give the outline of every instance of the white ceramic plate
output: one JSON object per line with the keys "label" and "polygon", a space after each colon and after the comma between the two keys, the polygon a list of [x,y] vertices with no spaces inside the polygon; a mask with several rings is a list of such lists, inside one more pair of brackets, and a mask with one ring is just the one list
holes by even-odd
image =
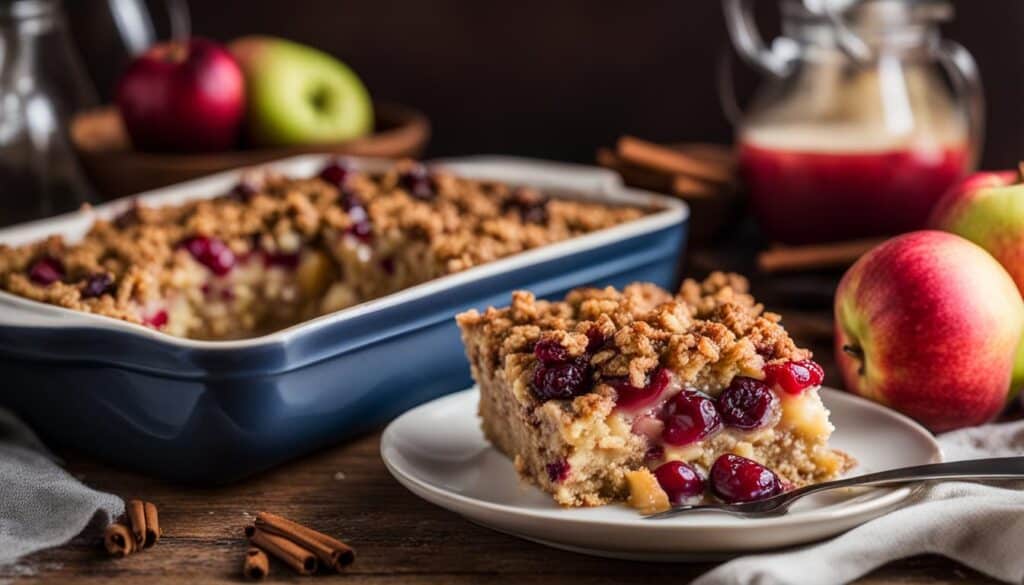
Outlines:
{"label": "white ceramic plate", "polygon": [[[408,412],[391,423],[382,436],[381,451],[386,466],[398,481],[422,498],[490,528],[555,547],[602,556],[642,560],[674,561],[704,559],[800,544],[832,536],[888,512],[911,495],[912,488],[837,491],[801,499],[784,517],[751,520],[715,513],[704,513],[658,521],[645,520],[634,510],[623,505],[573,509],[562,509],[546,494],[518,479],[510,460],[489,445],[480,431],[477,415],[478,390],[473,388],[432,401]],[[822,396],[837,429],[830,444],[854,456],[859,461],[851,475],[940,461],[942,452],[930,433],[906,417],[871,402],[837,390],[823,389]]]}

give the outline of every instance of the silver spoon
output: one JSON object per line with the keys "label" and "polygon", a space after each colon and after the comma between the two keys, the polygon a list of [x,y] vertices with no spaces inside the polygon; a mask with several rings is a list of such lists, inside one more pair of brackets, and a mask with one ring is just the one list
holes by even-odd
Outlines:
{"label": "silver spoon", "polygon": [[646,516],[645,519],[663,519],[690,512],[707,511],[723,512],[738,516],[752,518],[783,515],[794,502],[810,494],[840,488],[871,486],[875,487],[894,486],[933,480],[1024,480],[1024,457],[1004,457],[929,464],[890,470],[810,485],[765,499],[745,503],[723,504],[679,505],[662,512]]}

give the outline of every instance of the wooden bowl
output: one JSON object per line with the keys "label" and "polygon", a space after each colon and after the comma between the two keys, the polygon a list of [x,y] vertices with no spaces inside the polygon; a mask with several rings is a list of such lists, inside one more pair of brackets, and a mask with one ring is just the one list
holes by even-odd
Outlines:
{"label": "wooden bowl", "polygon": [[430,137],[430,125],[425,115],[415,109],[393,104],[375,104],[375,132],[368,136],[341,143],[275,148],[257,148],[215,153],[150,153],[134,151],[115,107],[105,107],[81,113],[72,120],[70,131],[72,141],[85,169],[97,191],[105,199],[120,197],[229,169],[259,164],[270,160],[306,153],[330,153],[345,155],[390,158],[419,157]]}

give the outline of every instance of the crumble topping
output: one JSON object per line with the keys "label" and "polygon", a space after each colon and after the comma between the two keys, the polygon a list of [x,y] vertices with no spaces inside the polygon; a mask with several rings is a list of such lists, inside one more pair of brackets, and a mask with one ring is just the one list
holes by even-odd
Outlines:
{"label": "crumble topping", "polygon": [[335,162],[314,178],[292,178],[268,172],[253,172],[228,193],[216,198],[160,207],[135,206],[113,220],[97,220],[82,240],[71,244],[58,235],[23,247],[0,246],[0,288],[27,298],[151,326],[176,335],[205,338],[241,337],[277,328],[513,254],[639,218],[647,210],[548,197],[534,189],[459,177],[443,171],[431,171],[412,161],[401,161],[382,174],[361,173]]}
{"label": "crumble topping", "polygon": [[532,349],[541,338],[559,343],[571,356],[583,355],[589,342],[588,332],[598,332],[605,341],[601,349],[592,355],[589,362],[598,380],[626,377],[633,386],[643,387],[652,371],[662,364],[674,371],[686,385],[715,394],[727,386],[735,376],[762,377],[765,363],[803,360],[812,357],[809,351],[798,348],[779,323],[780,317],[763,309],[749,293],[746,279],[736,274],[715,273],[703,282],[686,280],[676,296],[652,284],[633,284],[621,290],[587,288],[571,291],[563,302],[538,301],[531,293],[523,291],[513,293],[511,306],[502,309],[490,308],[483,313],[471,311],[458,316],[459,323],[465,328],[482,327],[481,335],[490,348],[486,351],[495,365],[521,361],[524,368],[536,361]]}

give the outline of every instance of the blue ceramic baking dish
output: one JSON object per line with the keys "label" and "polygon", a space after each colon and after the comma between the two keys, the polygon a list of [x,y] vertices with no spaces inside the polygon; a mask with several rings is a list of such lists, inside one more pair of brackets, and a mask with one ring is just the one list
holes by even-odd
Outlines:
{"label": "blue ceramic baking dish", "polygon": [[[69,446],[103,460],[171,480],[195,483],[220,483],[235,480],[316,449],[373,429],[414,405],[470,385],[471,380],[453,315],[465,310],[508,303],[510,290],[526,288],[543,297],[557,297],[580,285],[621,285],[640,280],[671,286],[686,234],[688,210],[679,200],[624,188],[615,175],[596,168],[501,157],[479,157],[436,162],[466,176],[485,177],[572,193],[587,199],[654,206],[661,211],[636,221],[484,265],[257,338],[234,341],[199,341],[177,338],[133,324],[47,305],[0,292],[0,371],[5,379],[0,402],[19,413],[52,445]],[[97,216],[111,216],[131,204],[123,199],[91,210],[0,230],[0,243],[17,244],[58,233],[72,239],[80,236]],[[235,170],[137,196],[150,205],[168,204],[225,192],[243,172]],[[304,156],[265,165],[281,172],[302,176],[311,175],[326,161],[322,156]],[[382,161],[360,160],[357,164],[371,168]]]}

